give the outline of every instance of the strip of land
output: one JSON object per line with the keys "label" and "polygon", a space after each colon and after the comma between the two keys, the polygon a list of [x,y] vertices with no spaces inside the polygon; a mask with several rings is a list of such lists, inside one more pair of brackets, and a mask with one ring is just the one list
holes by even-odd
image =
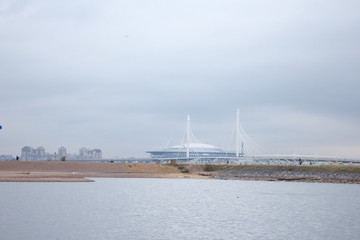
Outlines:
{"label": "strip of land", "polygon": [[112,163],[51,161],[41,162],[5,161],[0,161],[0,182],[92,182],[94,178],[185,178],[218,179],[247,180],[276,181],[326,182],[335,183],[360,183],[360,166],[346,165],[321,165],[317,166],[273,165],[249,165],[205,164],[180,164],[174,163],[170,164],[140,163]]}
{"label": "strip of land", "polygon": [[35,161],[31,162],[17,161],[0,161],[0,182],[92,182],[91,178],[165,178],[209,178],[209,176],[194,174],[184,173],[176,166],[171,165],[155,164],[129,163],[113,163],[81,162],[43,161],[45,162]]}

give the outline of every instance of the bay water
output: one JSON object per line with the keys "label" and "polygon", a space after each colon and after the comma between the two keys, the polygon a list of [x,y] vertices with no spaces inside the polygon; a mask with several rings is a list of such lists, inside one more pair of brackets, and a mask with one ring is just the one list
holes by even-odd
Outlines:
{"label": "bay water", "polygon": [[106,239],[256,239],[360,239],[360,185],[312,183],[215,180],[183,179],[158,179],[124,178],[110,179],[100,178],[91,183],[0,183],[0,240],[14,240],[21,239],[28,240],[75,239],[79,240]]}

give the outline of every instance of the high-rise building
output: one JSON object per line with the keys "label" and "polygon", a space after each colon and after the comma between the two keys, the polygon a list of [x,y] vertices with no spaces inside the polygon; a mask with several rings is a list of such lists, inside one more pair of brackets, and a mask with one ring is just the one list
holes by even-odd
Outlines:
{"label": "high-rise building", "polygon": [[89,149],[88,149],[84,147],[83,147],[79,149],[79,157],[87,158],[89,155]]}
{"label": "high-rise building", "polygon": [[102,159],[102,153],[101,149],[93,149],[93,154],[95,159]]}
{"label": "high-rise building", "polygon": [[40,156],[44,156],[45,154],[45,148],[41,146],[35,149],[35,155]]}
{"label": "high-rise building", "polygon": [[62,157],[66,157],[67,156],[67,152],[65,147],[61,146],[58,150],[58,155],[60,158],[61,160]]}
{"label": "high-rise building", "polygon": [[84,160],[90,160],[101,159],[102,157],[102,153],[101,149],[89,149],[87,148],[83,147],[79,149],[79,159]]}
{"label": "high-rise building", "polygon": [[21,160],[25,161],[29,161],[33,160],[34,153],[34,149],[33,148],[29,146],[26,146],[22,148],[21,156]]}
{"label": "high-rise building", "polygon": [[41,146],[35,149],[29,146],[26,146],[22,148],[22,150],[20,160],[27,161],[35,161],[58,160],[95,160],[102,159],[102,153],[101,149],[90,149],[83,147],[79,149],[79,154],[68,154],[66,148],[63,146],[59,147],[57,153],[49,153],[45,152],[45,148]]}

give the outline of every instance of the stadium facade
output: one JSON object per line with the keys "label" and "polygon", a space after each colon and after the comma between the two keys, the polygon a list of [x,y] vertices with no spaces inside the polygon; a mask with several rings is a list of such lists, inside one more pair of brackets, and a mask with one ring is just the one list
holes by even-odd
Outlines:
{"label": "stadium facade", "polygon": [[237,155],[233,152],[227,152],[220,148],[209,144],[199,143],[188,143],[190,144],[184,143],[186,144],[176,145],[162,150],[154,151],[147,151],[147,153],[150,153],[151,157],[161,160],[167,160],[171,159],[184,160],[198,158],[215,158],[234,157]]}
{"label": "stadium facade", "polygon": [[[190,117],[187,115],[186,140],[181,144],[177,145],[167,148],[159,150],[150,151],[146,151],[146,153],[149,153],[152,158],[159,160],[172,160],[187,161],[197,159],[208,160],[219,159],[238,158],[244,156],[244,144],[238,135],[236,137],[236,151],[226,151],[219,147],[212,145],[203,143],[196,138],[193,134],[190,127]],[[237,131],[239,128],[239,110],[237,113]]]}

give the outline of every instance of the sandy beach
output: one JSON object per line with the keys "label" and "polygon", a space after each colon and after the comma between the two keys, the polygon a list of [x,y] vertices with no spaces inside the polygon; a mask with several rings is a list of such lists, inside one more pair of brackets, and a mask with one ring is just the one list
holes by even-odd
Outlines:
{"label": "sandy beach", "polygon": [[72,162],[50,161],[44,162],[0,161],[0,182],[92,182],[94,178],[174,178],[181,179],[185,178],[200,179],[220,179],[243,180],[282,181],[317,182],[342,183],[360,183],[360,166],[327,165],[311,166],[294,166],[288,165],[284,166],[268,165],[242,165],[176,164],[116,163],[78,162]]}
{"label": "sandy beach", "polygon": [[182,173],[178,167],[168,165],[156,164],[126,163],[109,163],[75,162],[57,162],[53,161],[41,162],[2,161],[0,164],[0,182],[89,182],[94,181],[88,178],[104,177],[102,178],[209,178],[209,176],[203,175],[186,173]]}

